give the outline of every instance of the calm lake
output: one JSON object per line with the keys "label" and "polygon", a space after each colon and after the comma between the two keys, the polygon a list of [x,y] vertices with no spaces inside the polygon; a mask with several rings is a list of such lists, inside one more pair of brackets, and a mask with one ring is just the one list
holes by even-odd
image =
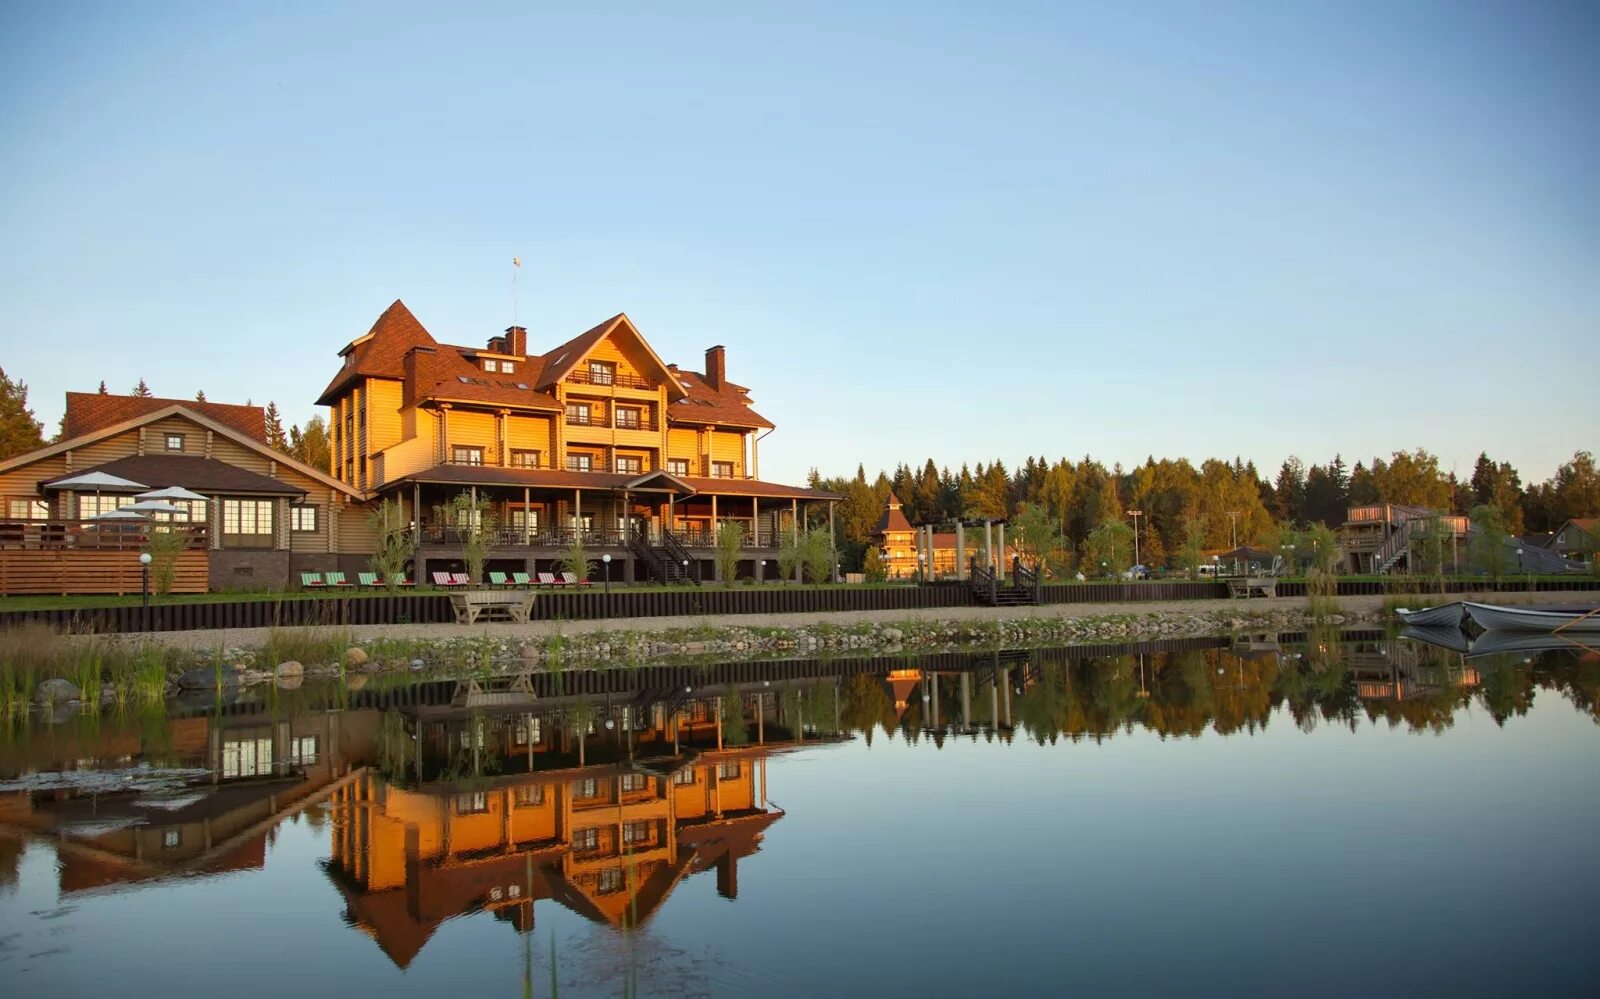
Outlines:
{"label": "calm lake", "polygon": [[0,736],[0,995],[929,996],[1050,995],[1594,995],[1600,983],[1600,656],[1581,648],[1472,657],[1371,632],[1305,639],[1195,640],[1158,646],[610,671],[460,683],[373,675],[360,690],[288,689],[136,716],[33,718]]}

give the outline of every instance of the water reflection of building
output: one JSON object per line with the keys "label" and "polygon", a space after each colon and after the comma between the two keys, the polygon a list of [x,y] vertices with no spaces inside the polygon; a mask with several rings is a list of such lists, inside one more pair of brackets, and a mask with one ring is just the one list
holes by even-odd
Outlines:
{"label": "water reflection of building", "polygon": [[[281,720],[223,715],[164,719],[156,735],[107,721],[91,732],[42,728],[30,729],[0,754],[0,775],[12,780],[26,773],[68,772],[69,778],[42,789],[0,794],[0,825],[54,840],[57,846],[60,891],[69,893],[175,875],[214,874],[262,867],[277,822],[340,784],[352,764],[368,758],[379,714],[369,711],[310,715]],[[199,780],[161,777],[174,768],[208,770]],[[132,769],[143,765],[156,768],[142,778]],[[96,780],[96,771],[114,771],[114,779]]]}
{"label": "water reflection of building", "polygon": [[766,799],[767,758],[825,736],[800,716],[803,691],[727,690],[718,694],[650,703],[628,700],[599,705],[571,700],[480,708],[459,704],[419,707],[389,734],[416,754],[386,778],[371,769],[333,794],[333,844],[328,870],[346,897],[347,917],[402,967],[409,965],[440,923],[457,915],[488,910],[522,930],[532,929],[535,903],[547,899],[598,923],[624,928],[645,922],[685,878],[713,870],[719,895],[737,897],[739,860],[758,852],[765,830],[784,814]]}
{"label": "water reflection of building", "polygon": [[1346,664],[1355,683],[1357,696],[1363,700],[1405,701],[1456,688],[1476,688],[1480,683],[1479,673],[1457,653],[1413,642],[1386,638],[1378,640],[1351,642],[1344,649]]}

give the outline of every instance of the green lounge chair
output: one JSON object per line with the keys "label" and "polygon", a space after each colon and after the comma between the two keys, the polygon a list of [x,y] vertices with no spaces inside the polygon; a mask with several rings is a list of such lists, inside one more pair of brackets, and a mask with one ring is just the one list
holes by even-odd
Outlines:
{"label": "green lounge chair", "polygon": [[379,588],[381,585],[375,572],[358,572],[358,586],[365,588]]}
{"label": "green lounge chair", "polygon": [[391,574],[391,580],[401,587],[415,587],[415,582],[405,577],[403,573]]}
{"label": "green lounge chair", "polygon": [[327,587],[346,588],[353,586],[346,578],[344,573],[339,571],[328,571],[323,573],[324,581]]}
{"label": "green lounge chair", "polygon": [[515,585],[521,587],[530,587],[534,585],[533,580],[527,572],[514,572],[512,575]]}
{"label": "green lounge chair", "polygon": [[506,572],[495,571],[490,571],[488,574],[491,586],[502,587],[507,587],[511,584]]}
{"label": "green lounge chair", "polygon": [[323,588],[325,584],[320,574],[315,572],[300,572],[302,589]]}

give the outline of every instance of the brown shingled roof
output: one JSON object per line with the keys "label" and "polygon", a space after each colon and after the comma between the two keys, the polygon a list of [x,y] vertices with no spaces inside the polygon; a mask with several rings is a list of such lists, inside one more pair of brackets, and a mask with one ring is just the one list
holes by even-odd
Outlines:
{"label": "brown shingled roof", "polygon": [[876,535],[883,535],[890,532],[903,533],[911,533],[914,529],[902,512],[900,501],[891,491],[886,509],[872,533]]}
{"label": "brown shingled roof", "polygon": [[[71,476],[95,471],[103,472],[141,483],[154,489],[179,486],[209,495],[228,493],[303,496],[306,491],[283,480],[256,473],[215,459],[198,456],[161,454],[127,456],[92,467],[73,471]],[[52,487],[53,483],[45,482],[42,487]]]}
{"label": "brown shingled roof", "polygon": [[317,401],[317,405],[329,405],[341,389],[358,377],[375,377],[399,379],[404,378],[404,357],[415,346],[435,347],[437,343],[401,300],[397,299],[380,315],[367,334],[348,345],[340,355],[349,355],[348,361],[334,377]]}
{"label": "brown shingled roof", "polygon": [[227,404],[162,398],[90,393],[67,392],[62,439],[73,439],[175,405],[183,406],[239,431],[262,443],[267,443],[264,409],[260,406]]}
{"label": "brown shingled roof", "polygon": [[674,373],[689,394],[685,399],[669,403],[667,410],[670,419],[686,423],[734,426],[744,428],[772,428],[774,425],[751,408],[747,389],[725,381],[720,390],[710,387],[702,373],[674,369]]}

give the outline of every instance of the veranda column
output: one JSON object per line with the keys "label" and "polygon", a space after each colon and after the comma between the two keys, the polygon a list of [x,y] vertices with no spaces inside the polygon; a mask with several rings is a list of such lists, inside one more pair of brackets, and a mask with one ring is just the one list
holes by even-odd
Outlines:
{"label": "veranda column", "polygon": [[964,582],[967,578],[967,569],[964,539],[964,523],[958,518],[955,525],[955,565],[956,579]]}
{"label": "veranda column", "polygon": [[531,546],[531,495],[529,487],[525,486],[523,492],[523,518],[524,522],[523,541],[524,546]]}
{"label": "veranda column", "polygon": [[993,525],[992,521],[985,519],[985,537],[984,546],[985,567],[986,571],[992,572],[993,568]]}
{"label": "veranda column", "polygon": [[1009,567],[1006,554],[1005,535],[1005,523],[997,523],[997,556],[998,560],[996,568],[997,575],[1003,579]]}
{"label": "veranda column", "polygon": [[[718,496],[714,493],[711,497],[711,543],[716,545],[718,530]],[[719,582],[728,582],[721,578],[721,569],[720,560],[713,559],[713,580]]]}
{"label": "veranda column", "polygon": [[834,584],[840,582],[840,578],[838,570],[838,553],[836,545],[835,524],[835,501],[830,500],[828,505],[830,549],[833,565],[831,573]]}
{"label": "veranda column", "polygon": [[[791,533],[793,545],[797,548],[799,538],[798,499],[791,499]],[[797,558],[794,571],[796,583],[802,582],[802,566]]]}

